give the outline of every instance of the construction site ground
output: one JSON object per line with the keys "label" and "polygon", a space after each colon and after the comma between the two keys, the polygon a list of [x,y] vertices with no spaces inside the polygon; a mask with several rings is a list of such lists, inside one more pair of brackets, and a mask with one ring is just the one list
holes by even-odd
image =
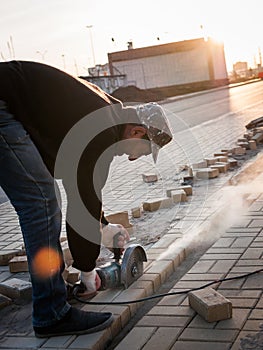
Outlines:
{"label": "construction site ground", "polygon": [[[186,202],[153,212],[144,212],[140,219],[129,218],[133,226],[132,238],[143,245],[147,251],[148,261],[145,265],[143,276],[126,290],[118,289],[101,292],[92,300],[103,301],[116,301],[135,300],[156,293],[179,290],[187,290],[216,279],[243,274],[256,270],[263,266],[262,233],[263,216],[262,179],[262,152],[260,147],[257,151],[249,151],[247,155],[238,157],[238,167],[212,180],[196,180],[193,184],[193,194]],[[58,337],[47,339],[38,339],[34,337],[31,322],[31,302],[15,302],[1,310],[0,349],[104,349],[144,349],[181,350],[194,348],[198,350],[215,349],[262,349],[263,345],[261,324],[263,320],[262,286],[263,282],[262,272],[253,276],[230,282],[224,282],[215,286],[221,294],[230,299],[233,305],[233,318],[208,324],[189,307],[187,293],[179,296],[169,296],[150,302],[122,305],[103,306],[76,305],[86,310],[108,310],[114,312],[115,320],[110,329],[91,335]],[[262,107],[258,106],[199,125],[192,128],[178,128],[172,143],[161,154],[156,167],[148,156],[131,164],[123,157],[119,157],[114,160],[108,180],[103,192],[105,214],[127,210],[139,206],[148,199],[166,196],[166,190],[180,184],[187,171],[185,166],[211,156],[222,149],[230,149],[245,132],[245,125],[251,120],[258,117]],[[8,201],[0,205],[0,237],[1,255],[21,250],[23,242],[16,213]],[[14,277],[29,281],[28,273],[10,273],[8,266],[0,266],[0,283]],[[143,173],[158,173],[159,182],[147,184],[142,181]],[[164,106],[173,118],[172,108],[173,100]],[[66,235],[64,226],[62,236]]]}

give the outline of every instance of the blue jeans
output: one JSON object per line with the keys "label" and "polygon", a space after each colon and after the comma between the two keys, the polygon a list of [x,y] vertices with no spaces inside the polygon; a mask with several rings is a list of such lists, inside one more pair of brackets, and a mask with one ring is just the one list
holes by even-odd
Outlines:
{"label": "blue jeans", "polygon": [[[14,119],[13,115],[9,113],[4,102],[0,100],[0,185],[8,196],[18,215],[23,236],[27,255],[32,285],[33,315],[33,326],[42,327],[52,325],[62,318],[71,307],[66,301],[67,295],[65,284],[61,274],[64,269],[63,256],[59,239],[61,227],[61,213],[55,193],[54,180],[45,165],[37,149],[20,122]],[[40,277],[36,267],[35,258],[42,249],[55,250],[62,261],[58,268],[50,275]]]}

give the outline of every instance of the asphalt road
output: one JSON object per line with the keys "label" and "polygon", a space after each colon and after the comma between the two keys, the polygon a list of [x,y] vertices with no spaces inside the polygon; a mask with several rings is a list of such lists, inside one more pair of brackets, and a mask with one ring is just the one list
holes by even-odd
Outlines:
{"label": "asphalt road", "polygon": [[207,93],[203,94],[198,94],[193,97],[174,101],[164,105],[167,110],[172,112],[175,115],[179,117],[181,122],[177,121],[173,126],[179,131],[188,128],[228,115],[230,116],[236,113],[256,107],[263,102],[263,81],[258,81],[253,83],[237,86],[230,88],[219,89],[211,90]]}

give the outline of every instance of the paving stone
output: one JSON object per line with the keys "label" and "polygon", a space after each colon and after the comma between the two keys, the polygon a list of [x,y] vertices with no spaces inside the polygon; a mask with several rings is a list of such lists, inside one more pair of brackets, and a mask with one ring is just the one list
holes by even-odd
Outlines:
{"label": "paving stone", "polygon": [[143,203],[143,210],[146,211],[151,211],[149,212],[157,211],[157,210],[171,207],[173,205],[173,201],[172,198],[168,197],[164,198],[157,198],[152,200],[148,200],[148,201]]}
{"label": "paving stone", "polygon": [[116,350],[124,350],[122,349],[129,350],[139,350],[143,347],[156,331],[156,327],[134,327],[115,349]]}
{"label": "paving stone", "polygon": [[67,335],[69,336],[64,336],[52,337],[47,340],[44,345],[46,349],[47,348],[58,348],[56,349],[63,348],[67,348],[67,347],[76,337],[77,336]]}
{"label": "paving stone", "polygon": [[131,209],[132,217],[135,218],[140,218],[141,216],[141,208],[139,207],[135,207],[137,208],[133,208]]}
{"label": "paving stone", "polygon": [[12,302],[12,300],[6,296],[1,294],[0,295],[0,309],[4,308],[6,306],[11,304]]}
{"label": "paving stone", "polygon": [[181,189],[180,191],[180,189],[178,190],[171,191],[171,197],[173,201],[173,203],[177,203],[186,202],[187,200],[187,196],[184,190]]}
{"label": "paving stone", "polygon": [[247,321],[243,327],[243,330],[248,331],[257,331],[259,330],[259,326],[262,324],[262,320],[247,320]]}
{"label": "paving stone", "polygon": [[235,240],[234,238],[220,238],[217,242],[213,244],[212,248],[229,247],[232,245]]}
{"label": "paving stone", "polygon": [[106,328],[108,329],[95,333],[78,336],[76,338],[68,347],[70,349],[76,349],[95,350],[99,350],[103,348],[105,344],[106,344],[111,341],[111,332],[109,328]]}
{"label": "paving stone", "polygon": [[231,343],[221,343],[209,342],[203,341],[205,342],[195,341],[177,341],[173,347],[172,346],[171,350],[210,350],[229,350],[230,348]]}
{"label": "paving stone", "polygon": [[14,256],[9,262],[9,268],[11,273],[20,272],[26,272],[28,271],[28,267],[27,256]]}
{"label": "paving stone", "polygon": [[147,269],[146,270],[147,274],[159,274],[161,279],[161,283],[163,283],[173,272],[174,271],[173,266],[173,261],[156,261]]}
{"label": "paving stone", "polygon": [[206,288],[201,290],[191,292],[188,294],[189,302],[190,306],[201,316],[208,322],[213,322],[222,320],[227,319],[232,317],[232,303],[222,295],[213,289],[211,288]]}
{"label": "paving stone", "polygon": [[202,317],[197,314],[196,315],[188,326],[188,328],[207,328],[211,329],[214,328],[217,322],[208,322]]}
{"label": "paving stone", "polygon": [[180,328],[170,327],[159,327],[154,334],[142,349],[143,350],[161,350],[159,349],[165,350],[169,350],[176,340],[179,334],[181,329]]}
{"label": "paving stone", "polygon": [[196,172],[196,177],[200,179],[210,179],[218,177],[219,173],[219,170],[217,169],[206,168],[202,169],[198,169]]}
{"label": "paving stone", "polygon": [[232,247],[248,247],[251,243],[253,241],[253,237],[243,237],[239,238],[235,239],[235,240],[232,245]]}
{"label": "paving stone", "polygon": [[228,169],[227,168],[226,162],[225,164],[219,163],[218,162],[216,163],[215,164],[210,166],[211,169],[218,169],[219,171],[219,173],[226,173]]}
{"label": "paving stone", "polygon": [[257,332],[249,331],[241,331],[235,341],[231,348],[231,350],[243,350],[240,348],[240,344],[241,340],[247,336],[253,336],[257,334]]}
{"label": "paving stone", "polygon": [[247,278],[247,279],[243,285],[242,288],[245,289],[262,289],[262,273],[258,273],[258,274],[253,275]]}
{"label": "paving stone", "polygon": [[199,259],[204,260],[237,260],[242,255],[240,254],[205,254]]}
{"label": "paving stone", "polygon": [[157,182],[158,180],[158,176],[155,174],[142,174],[143,181],[146,183]]}
{"label": "paving stone", "polygon": [[18,251],[16,250],[3,250],[1,251],[0,252],[0,265],[8,265],[9,261],[15,256],[18,255]]}
{"label": "paving stone", "polygon": [[12,337],[3,337],[1,340],[1,348],[4,349],[38,349],[42,345],[45,343],[46,339],[44,338],[42,339],[34,337],[26,337],[14,336]]}
{"label": "paving stone", "polygon": [[221,261],[217,261],[209,271],[209,273],[225,273],[229,271],[233,266],[236,262],[236,260],[229,260],[223,261],[225,260],[219,260]]}
{"label": "paving stone", "polygon": [[236,266],[258,266],[260,269],[263,265],[263,260],[261,259],[240,259],[240,260],[236,262]]}
{"label": "paving stone", "polygon": [[66,281],[70,284],[74,285],[76,283],[80,280],[80,270],[77,269],[71,266],[67,267],[66,269],[68,272],[66,279]]}
{"label": "paving stone", "polygon": [[127,228],[131,227],[131,225],[129,221],[128,211],[122,211],[124,212],[120,212],[112,214],[111,214],[105,217],[107,221],[113,224],[120,224]]}
{"label": "paving stone", "polygon": [[166,191],[167,197],[171,197],[171,192],[174,191],[178,190],[182,190],[187,194],[185,195],[190,196],[194,193],[193,192],[192,186],[188,185],[183,185],[185,186],[180,186],[175,188],[169,189]]}
{"label": "paving stone", "polygon": [[217,261],[209,260],[201,260],[203,261],[198,261],[189,271],[189,273],[204,273],[208,272],[211,268],[216,262]]}
{"label": "paving stone", "polygon": [[263,314],[262,309],[254,309],[253,311],[252,309],[251,315],[250,313],[249,319],[254,319],[263,320]]}
{"label": "paving stone", "polygon": [[248,248],[241,257],[241,259],[260,259],[263,253],[261,248]]}
{"label": "paving stone", "polygon": [[23,299],[27,299],[31,298],[32,292],[32,286],[30,282],[27,282],[20,279],[14,278],[13,278],[1,283],[0,284],[0,293],[12,299],[15,299],[19,298]]}
{"label": "paving stone", "polygon": [[250,312],[250,309],[243,308],[245,307],[245,306],[241,309],[239,309],[233,308],[232,318],[230,319],[222,320],[216,324],[215,330],[216,329],[235,329],[239,330],[242,329],[242,328],[245,323]]}
{"label": "paving stone", "polygon": [[216,329],[206,329],[190,328],[186,328],[183,332],[179,338],[179,340],[184,340],[203,341],[207,341],[220,342],[220,344],[224,343],[225,342],[230,342],[234,341],[238,333],[238,331],[234,330],[230,330],[226,329],[222,330]]}
{"label": "paving stone", "polygon": [[170,316],[168,315],[175,316],[193,316],[195,312],[188,306],[161,306],[159,305],[154,307],[146,314],[150,316],[153,315],[161,315],[166,316],[164,315]]}
{"label": "paving stone", "polygon": [[146,315],[138,322],[137,326],[147,326],[166,327],[185,327],[189,321],[191,317],[181,316],[170,316],[172,315],[166,316],[159,316],[161,315],[156,316],[152,316]]}

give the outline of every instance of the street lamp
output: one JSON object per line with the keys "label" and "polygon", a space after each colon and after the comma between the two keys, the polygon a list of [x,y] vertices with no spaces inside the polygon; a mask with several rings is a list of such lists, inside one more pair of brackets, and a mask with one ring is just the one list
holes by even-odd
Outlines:
{"label": "street lamp", "polygon": [[44,60],[45,62],[45,56],[47,52],[47,50],[43,51],[45,52],[36,51],[36,53],[40,55],[43,62]]}
{"label": "street lamp", "polygon": [[92,52],[93,60],[93,64],[95,68],[96,62],[95,57],[95,53],[94,49],[93,40],[92,31],[93,25],[88,25],[85,27],[89,29],[89,31],[90,39]]}

